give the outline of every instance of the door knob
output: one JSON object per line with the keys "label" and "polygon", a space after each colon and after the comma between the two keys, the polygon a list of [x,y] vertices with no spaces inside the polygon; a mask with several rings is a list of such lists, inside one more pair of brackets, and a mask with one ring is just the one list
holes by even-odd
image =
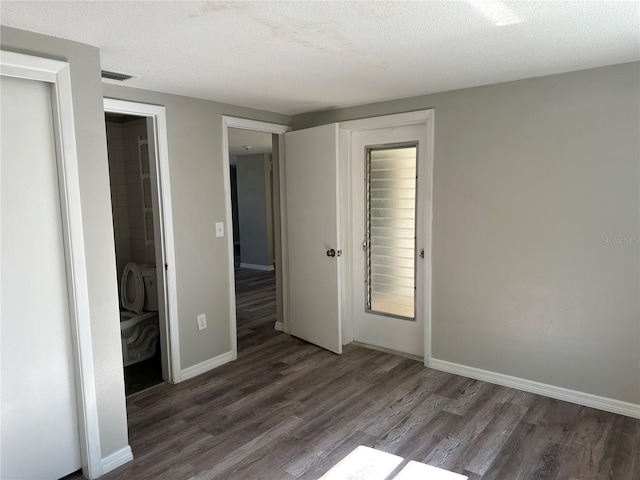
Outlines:
{"label": "door knob", "polygon": [[326,255],[330,257],[334,257],[336,256],[336,252],[333,248],[328,250],[327,249]]}
{"label": "door knob", "polygon": [[421,249],[419,254],[421,258],[424,258],[424,249]]}

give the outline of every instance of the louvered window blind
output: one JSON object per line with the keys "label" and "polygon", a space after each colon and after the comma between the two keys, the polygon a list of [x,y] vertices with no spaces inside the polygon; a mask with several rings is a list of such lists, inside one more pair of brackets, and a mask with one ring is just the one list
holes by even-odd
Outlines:
{"label": "louvered window blind", "polygon": [[399,147],[369,148],[367,152],[367,237],[366,241],[367,303],[366,307],[369,312],[411,319],[415,319],[415,273],[416,201],[417,145]]}

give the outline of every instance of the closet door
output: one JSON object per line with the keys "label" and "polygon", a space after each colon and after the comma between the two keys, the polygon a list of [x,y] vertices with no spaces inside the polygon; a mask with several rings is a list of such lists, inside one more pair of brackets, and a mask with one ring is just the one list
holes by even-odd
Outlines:
{"label": "closet door", "polygon": [[51,101],[50,85],[41,82],[2,76],[1,81],[1,204],[1,311],[1,453],[0,478],[16,478],[27,479],[60,478],[81,468],[81,462],[66,273]]}
{"label": "closet door", "polygon": [[286,219],[288,260],[289,306],[289,317],[291,334],[336,353],[342,353],[342,331],[339,265],[341,261],[341,252],[339,242],[339,186],[338,125],[334,124],[285,133]]}

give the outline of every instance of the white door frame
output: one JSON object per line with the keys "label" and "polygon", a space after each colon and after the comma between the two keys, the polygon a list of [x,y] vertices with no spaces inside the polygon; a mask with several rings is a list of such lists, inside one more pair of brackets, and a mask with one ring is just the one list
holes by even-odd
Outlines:
{"label": "white door frame", "polygon": [[[228,128],[236,128],[264,132],[279,135],[279,156],[278,160],[280,212],[280,219],[286,218],[285,193],[284,188],[285,184],[284,169],[284,134],[292,129],[291,126],[222,115],[222,149],[225,203],[225,228],[227,232],[228,258],[229,264],[228,281],[229,287],[230,339],[232,355],[232,360],[237,360],[237,341],[234,254],[233,235],[233,227],[231,195],[230,166]],[[282,261],[282,275],[283,323],[282,328],[285,333],[289,333],[288,304],[288,268],[286,252],[286,224],[281,220],[281,248],[280,257]]]}
{"label": "white door frame", "polygon": [[80,184],[73,112],[72,93],[69,64],[65,62],[11,52],[1,51],[0,56],[0,75],[45,82],[51,85],[59,187],[62,219],[62,234],[65,251],[65,260],[71,329],[74,371],[82,469],[84,475],[88,478],[97,478],[103,474],[92,346],[88,285],[81,205]]}
{"label": "white door frame", "polygon": [[104,98],[104,112],[119,113],[150,118],[153,122],[155,129],[154,137],[156,142],[155,149],[157,153],[155,163],[157,182],[158,205],[161,234],[156,241],[160,240],[160,250],[163,256],[163,262],[155,268],[164,268],[165,314],[166,330],[167,334],[164,347],[168,357],[168,382],[177,383],[182,381],[180,357],[177,291],[175,252],[170,179],[167,132],[165,107],[161,106],[108,98]]}
{"label": "white door frame", "polygon": [[[429,368],[431,356],[431,335],[432,241],[433,179],[434,149],[434,109],[374,117],[350,121],[340,122],[341,133],[340,138],[341,143],[340,148],[343,172],[350,172],[351,166],[351,138],[353,132],[387,128],[399,127],[407,125],[423,125],[426,130],[427,139],[426,152],[427,174],[425,198],[427,203],[424,207],[424,220],[426,239],[424,261],[424,302],[423,306],[424,326],[424,365]],[[353,324],[350,312],[350,293],[355,288],[353,272],[353,256],[349,255],[344,267],[343,273],[348,290],[343,293],[343,306],[345,314],[343,342],[348,343],[353,341]],[[344,199],[341,212],[343,219],[343,223],[349,228],[343,228],[343,245],[351,245],[352,206],[351,175],[347,174],[347,180],[342,185]]]}

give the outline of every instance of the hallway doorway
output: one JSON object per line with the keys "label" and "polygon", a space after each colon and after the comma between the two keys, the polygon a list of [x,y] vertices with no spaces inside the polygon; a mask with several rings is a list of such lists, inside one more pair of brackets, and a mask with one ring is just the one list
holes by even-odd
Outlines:
{"label": "hallway doorway", "polygon": [[275,326],[277,318],[274,203],[275,191],[273,177],[273,139],[271,133],[235,128],[228,128],[230,185],[231,201],[234,275],[235,279],[236,327],[238,351],[276,333]]}
{"label": "hallway doorway", "polygon": [[226,230],[233,233],[227,237],[229,248],[230,336],[233,358],[237,359],[239,351],[281,331],[286,331],[286,259],[283,255],[283,234],[281,205],[282,195],[280,173],[282,135],[291,128],[287,126],[224,116],[223,121],[223,153],[226,182]]}

